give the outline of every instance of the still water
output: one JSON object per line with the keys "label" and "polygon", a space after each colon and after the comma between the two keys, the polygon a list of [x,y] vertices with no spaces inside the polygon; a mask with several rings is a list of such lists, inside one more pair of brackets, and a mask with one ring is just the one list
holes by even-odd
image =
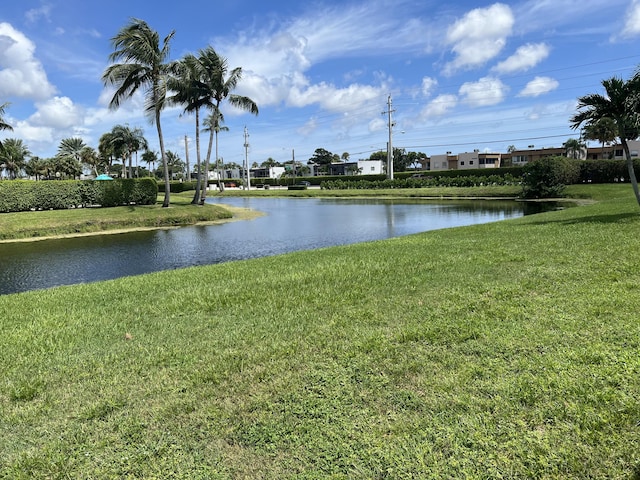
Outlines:
{"label": "still water", "polygon": [[0,244],[0,295],[63,285],[97,281],[157,271],[237,260],[401,236],[436,229],[491,222],[537,212],[554,206],[505,201],[462,201],[362,200],[267,198],[216,198],[209,201],[262,211],[267,215],[251,220],[233,222],[221,225],[197,226],[166,230],[9,244]]}

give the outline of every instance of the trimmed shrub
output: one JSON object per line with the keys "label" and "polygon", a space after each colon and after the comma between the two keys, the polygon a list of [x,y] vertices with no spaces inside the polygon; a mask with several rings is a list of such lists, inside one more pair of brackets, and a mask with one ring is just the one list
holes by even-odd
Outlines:
{"label": "trimmed shrub", "polygon": [[108,207],[133,204],[144,205],[151,205],[156,203],[158,190],[156,180],[149,178],[141,179],[124,179],[108,181],[77,181],[73,180],[65,181],[36,181],[22,180],[0,181],[0,213],[34,210],[62,209],[95,206]]}
{"label": "trimmed shrub", "polygon": [[547,157],[531,162],[524,166],[523,185],[523,197],[528,198],[551,198],[563,196],[566,185],[578,183],[580,176],[580,165],[577,161],[564,157]]}
{"label": "trimmed shrub", "polygon": [[[194,191],[196,187],[197,182],[193,181],[186,182],[172,181],[170,183],[170,193],[180,193],[186,191]],[[157,184],[159,193],[164,193],[165,189],[165,185],[164,182],[158,182]]]}

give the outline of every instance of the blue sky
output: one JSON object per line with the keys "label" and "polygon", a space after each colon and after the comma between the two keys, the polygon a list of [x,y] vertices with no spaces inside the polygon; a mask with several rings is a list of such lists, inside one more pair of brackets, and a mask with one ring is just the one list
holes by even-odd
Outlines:
{"label": "blue sky", "polygon": [[[228,59],[229,67],[243,67],[244,77],[236,92],[253,98],[261,109],[257,117],[222,106],[229,131],[220,134],[220,155],[225,162],[243,162],[245,125],[249,133],[249,161],[260,163],[270,157],[286,162],[294,149],[296,160],[307,161],[318,147],[340,155],[347,151],[352,159],[367,158],[374,151],[385,149],[388,136],[386,110],[389,95],[393,101],[393,145],[430,154],[473,151],[505,151],[510,144],[520,148],[558,146],[577,134],[569,128],[568,119],[575,111],[576,97],[601,91],[600,80],[613,76],[628,78],[640,64],[640,0],[537,0],[497,3],[473,1],[403,0],[272,2],[236,0],[232,2],[190,1],[179,2],[147,1],[26,0],[6,3],[0,11],[0,103],[11,102],[4,115],[15,131],[0,133],[0,138],[21,138],[35,156],[54,156],[61,138],[80,137],[96,148],[99,137],[118,123],[143,128],[152,148],[158,150],[155,129],[142,114],[141,99],[136,97],[114,112],[107,109],[111,94],[100,81],[111,51],[110,38],[133,17],[144,19],[163,36],[175,29],[171,52],[173,60],[210,45]],[[167,147],[184,158],[184,135],[190,137],[190,162],[195,160],[193,116],[181,116],[179,107],[165,110],[162,119]]]}

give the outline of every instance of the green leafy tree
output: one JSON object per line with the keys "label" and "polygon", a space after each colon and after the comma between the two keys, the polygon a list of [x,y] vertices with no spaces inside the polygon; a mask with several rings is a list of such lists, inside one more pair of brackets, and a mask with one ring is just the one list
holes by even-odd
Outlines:
{"label": "green leafy tree", "polygon": [[6,171],[10,179],[15,179],[19,177],[26,164],[27,158],[30,154],[28,149],[21,139],[10,138],[5,140],[2,147],[0,150],[0,167]]}
{"label": "green leafy tree", "polygon": [[133,19],[110,40],[115,51],[109,55],[109,59],[112,63],[105,71],[102,78],[105,85],[117,88],[110,102],[110,108],[117,109],[123,101],[130,98],[140,89],[145,90],[145,111],[156,126],[164,172],[165,190],[163,207],[170,207],[170,182],[169,171],[165,155],[165,149],[161,121],[161,112],[166,104],[168,79],[176,70],[175,63],[169,61],[170,42],[175,34],[174,30],[164,38],[161,46],[159,34],[148,26],[147,22],[137,19]]}
{"label": "green leafy tree", "polygon": [[314,164],[318,165],[319,171],[327,173],[332,162],[336,162],[340,160],[340,156],[329,151],[323,148],[317,148],[314,152],[313,156],[308,160],[308,164]]}
{"label": "green leafy tree", "polygon": [[604,118],[610,118],[615,122],[616,134],[624,150],[629,176],[636,199],[640,206],[640,194],[628,143],[628,141],[638,138],[639,129],[634,119],[632,100],[639,92],[640,78],[636,77],[628,81],[615,77],[601,81],[607,95],[597,94],[591,94],[583,96],[578,99],[578,112],[570,118],[572,128],[576,129],[583,125],[587,126],[594,124]]}

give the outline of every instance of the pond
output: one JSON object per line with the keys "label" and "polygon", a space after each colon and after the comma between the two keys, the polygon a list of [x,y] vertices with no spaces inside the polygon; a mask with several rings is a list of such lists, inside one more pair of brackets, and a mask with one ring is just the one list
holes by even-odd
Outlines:
{"label": "pond", "polygon": [[220,225],[196,226],[173,229],[20,243],[0,244],[0,295],[63,285],[90,282],[165,270],[230,261],[388,238],[450,227],[492,222],[555,208],[555,205],[507,201],[455,200],[437,202],[420,200],[344,199],[248,198],[229,197],[211,199],[207,201],[262,211],[267,215],[252,220],[232,222]]}

